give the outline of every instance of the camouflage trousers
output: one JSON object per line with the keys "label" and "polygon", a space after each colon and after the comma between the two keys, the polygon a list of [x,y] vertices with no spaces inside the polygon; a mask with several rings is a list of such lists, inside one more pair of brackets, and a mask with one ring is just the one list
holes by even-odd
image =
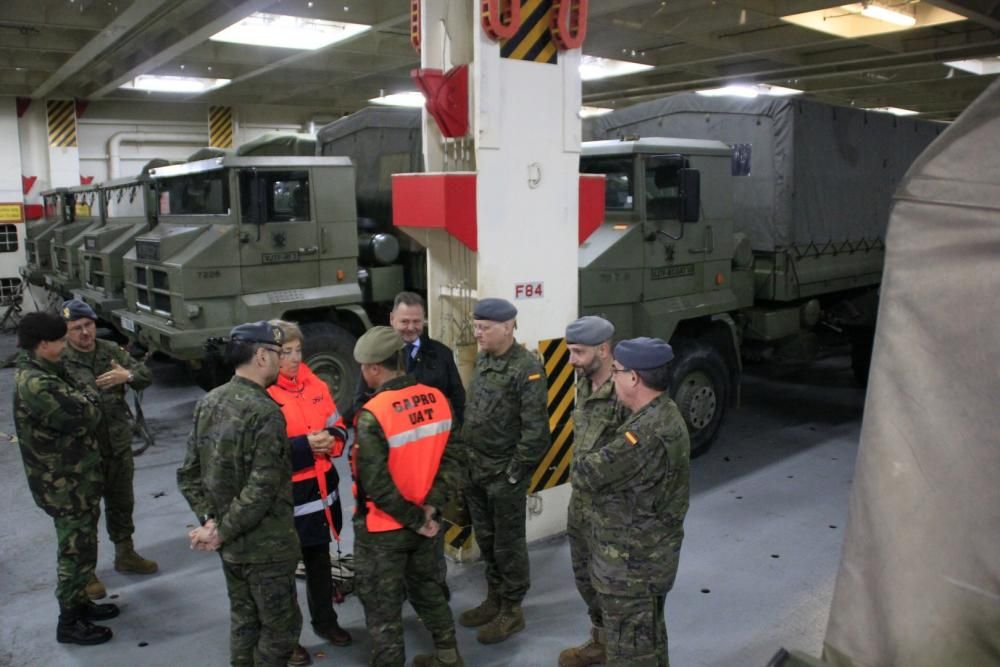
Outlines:
{"label": "camouflage trousers", "polygon": [[285,667],[288,659],[298,643],[302,620],[297,600],[295,573],[297,560],[291,560],[274,563],[234,563],[222,561],[230,603],[230,659],[232,667]]}
{"label": "camouflage trousers", "polygon": [[99,507],[95,504],[91,510],[54,517],[57,540],[57,579],[56,596],[60,604],[65,607],[73,607],[89,601],[85,588],[94,573],[97,560],[97,527],[99,516]]}
{"label": "camouflage trousers", "polygon": [[131,538],[135,530],[133,519],[134,505],[134,458],[130,448],[116,453],[106,453],[102,451],[101,464],[104,479],[103,493],[106,529],[112,542],[118,543]]}
{"label": "camouflage trousers", "polygon": [[603,627],[602,616],[599,598],[591,580],[590,574],[592,527],[589,512],[593,498],[586,493],[573,489],[568,507],[567,530],[573,573],[577,589],[586,605],[593,626],[597,628]]}
{"label": "camouflage trousers", "polygon": [[372,667],[404,667],[405,657],[402,617],[403,602],[408,600],[432,636],[436,648],[454,648],[456,644],[453,616],[445,596],[445,591],[438,579],[440,570],[437,540],[425,538],[406,529],[375,533],[367,532],[363,518],[355,521],[355,590],[364,608],[366,623],[372,645],[369,662]]}
{"label": "camouflage trousers", "polygon": [[465,491],[476,541],[486,564],[486,577],[489,589],[497,592],[501,598],[518,603],[523,600],[530,586],[530,574],[526,535],[526,495],[529,479],[522,480],[516,484],[509,484],[503,475],[491,481],[470,484]]}
{"label": "camouflage trousers", "polygon": [[665,596],[635,597],[623,597],[599,594],[606,638],[606,667],[669,667],[667,636],[664,615]]}

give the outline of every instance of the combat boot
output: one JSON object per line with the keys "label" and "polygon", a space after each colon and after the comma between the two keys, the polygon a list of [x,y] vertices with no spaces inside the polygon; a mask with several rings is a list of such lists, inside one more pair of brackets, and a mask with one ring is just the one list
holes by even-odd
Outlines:
{"label": "combat boot", "polygon": [[465,611],[460,614],[458,620],[461,625],[465,627],[478,627],[484,625],[494,619],[500,613],[500,599],[498,594],[494,590],[489,590],[487,597],[481,604],[474,608]]}
{"label": "combat boot", "polygon": [[88,601],[80,607],[80,611],[84,619],[90,621],[99,621],[108,620],[117,617],[120,612],[119,607],[112,603],[97,604],[91,601]]}
{"label": "combat boot", "polygon": [[70,643],[82,645],[95,645],[104,643],[110,640],[114,634],[110,628],[93,624],[87,620],[81,606],[69,607],[60,606],[60,613],[57,628],[57,641],[61,643]]}
{"label": "combat boot", "polygon": [[582,645],[564,650],[560,653],[558,661],[559,667],[588,667],[592,665],[603,665],[606,661],[606,650],[603,629],[593,627],[591,631],[591,638]]}
{"label": "combat boot", "polygon": [[86,585],[85,592],[90,600],[98,600],[106,597],[107,593],[105,586],[96,576],[96,574],[92,574],[90,579]]}
{"label": "combat boot", "polygon": [[435,649],[434,654],[422,654],[415,656],[412,662],[412,667],[464,667],[464,662],[458,652],[457,648],[448,648],[446,649]]}
{"label": "combat boot", "polygon": [[301,645],[297,645],[286,663],[287,667],[304,667],[312,664],[312,658],[308,650]]}
{"label": "combat boot", "polygon": [[479,628],[477,639],[480,643],[487,644],[499,643],[525,628],[525,622],[520,603],[502,599],[499,613],[488,623]]}
{"label": "combat boot", "polygon": [[157,572],[158,568],[158,564],[154,561],[143,558],[135,552],[132,540],[128,539],[115,544],[116,552],[114,566],[115,570],[123,573],[146,574],[151,574]]}

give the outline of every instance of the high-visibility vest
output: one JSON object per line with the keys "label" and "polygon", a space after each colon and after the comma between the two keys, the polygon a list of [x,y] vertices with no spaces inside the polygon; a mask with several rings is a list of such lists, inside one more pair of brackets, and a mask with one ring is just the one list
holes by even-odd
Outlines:
{"label": "high-visibility vest", "polygon": [[[370,412],[380,424],[389,446],[388,470],[393,481],[402,496],[416,505],[423,505],[436,477],[451,430],[452,414],[448,401],[440,390],[421,384],[416,384],[397,390],[386,390],[378,393],[364,405],[364,409]],[[366,526],[369,532],[384,532],[404,527],[396,519],[376,506],[373,500],[365,498]]]}

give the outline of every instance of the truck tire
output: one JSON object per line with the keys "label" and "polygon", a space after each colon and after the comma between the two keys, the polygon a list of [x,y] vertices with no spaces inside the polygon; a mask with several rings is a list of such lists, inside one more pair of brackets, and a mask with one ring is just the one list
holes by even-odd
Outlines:
{"label": "truck tire", "polygon": [[332,396],[340,411],[351,408],[358,381],[360,370],[353,357],[353,351],[356,340],[354,336],[337,325],[327,322],[304,323],[301,328],[304,337],[303,346],[303,359],[312,371],[327,383]]}
{"label": "truck tire", "polygon": [[671,382],[670,393],[687,425],[689,433],[692,458],[704,454],[715,440],[725,416],[732,389],[729,374],[722,356],[713,346],[698,340],[681,339],[673,342],[675,357],[671,366]]}

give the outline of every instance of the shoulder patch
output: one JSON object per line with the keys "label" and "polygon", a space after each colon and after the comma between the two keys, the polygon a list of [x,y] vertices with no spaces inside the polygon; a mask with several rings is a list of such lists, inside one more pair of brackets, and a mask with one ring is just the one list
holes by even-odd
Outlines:
{"label": "shoulder patch", "polygon": [[626,431],[625,436],[626,440],[633,446],[638,443],[638,437],[630,431]]}
{"label": "shoulder patch", "polygon": [[542,377],[540,373],[534,373],[529,375],[528,375],[527,379],[529,380],[527,381],[533,381],[538,380]]}

